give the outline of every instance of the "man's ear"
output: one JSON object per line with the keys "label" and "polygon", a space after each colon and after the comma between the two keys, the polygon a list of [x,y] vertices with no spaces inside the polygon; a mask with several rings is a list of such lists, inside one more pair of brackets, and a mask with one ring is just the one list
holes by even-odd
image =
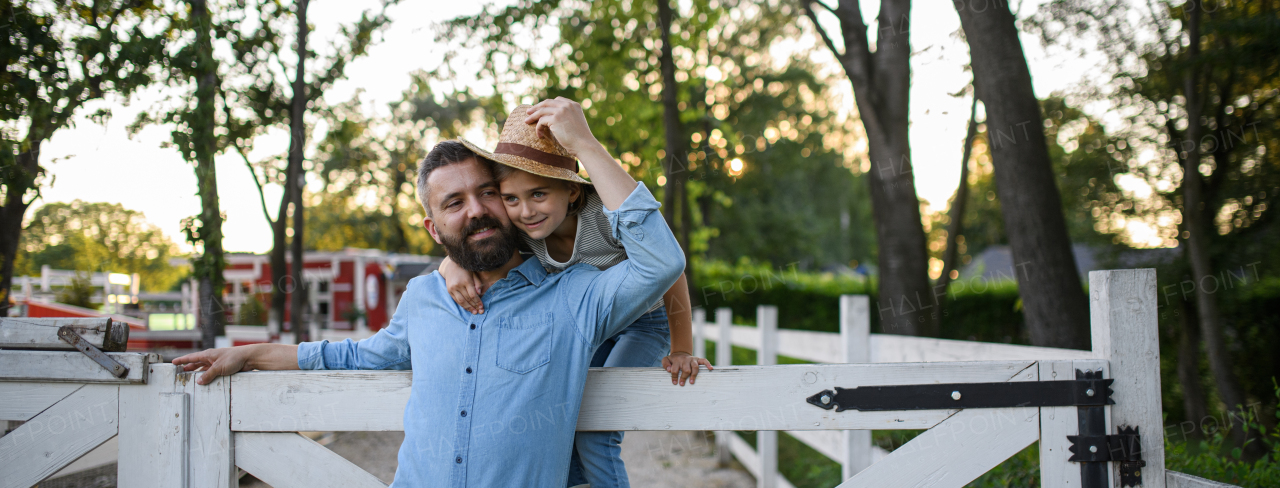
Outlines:
{"label": "man's ear", "polygon": [[423,221],[424,226],[429,233],[437,244],[443,244],[439,236],[433,220],[431,217],[426,217]]}

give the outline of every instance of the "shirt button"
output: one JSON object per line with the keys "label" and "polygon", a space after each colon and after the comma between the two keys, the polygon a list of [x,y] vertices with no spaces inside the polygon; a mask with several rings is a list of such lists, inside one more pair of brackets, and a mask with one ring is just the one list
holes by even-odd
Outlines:
{"label": "shirt button", "polygon": [[461,416],[464,417],[468,416],[467,415],[467,413],[465,410],[461,412]]}
{"label": "shirt button", "polygon": [[462,461],[462,459],[461,457],[457,457],[455,460],[455,463],[459,463],[459,465]]}
{"label": "shirt button", "polygon": [[469,374],[472,373],[472,368],[468,367],[467,367],[465,371]]}
{"label": "shirt button", "polygon": [[470,329],[474,330],[476,327],[476,325],[475,324],[471,324],[470,327]]}

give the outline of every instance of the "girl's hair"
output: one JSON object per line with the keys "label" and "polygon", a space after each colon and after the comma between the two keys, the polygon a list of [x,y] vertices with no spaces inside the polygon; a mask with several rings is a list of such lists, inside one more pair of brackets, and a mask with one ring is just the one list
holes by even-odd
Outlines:
{"label": "girl's hair", "polygon": [[[572,191],[573,187],[579,190],[578,197],[573,201],[569,202],[567,215],[572,216],[577,215],[586,204],[587,198],[589,192],[594,193],[594,188],[590,185],[584,185],[577,182],[563,180],[556,178],[544,177],[561,185],[567,191]],[[493,164],[493,173],[495,180],[500,183],[516,172],[521,170],[502,164]]]}

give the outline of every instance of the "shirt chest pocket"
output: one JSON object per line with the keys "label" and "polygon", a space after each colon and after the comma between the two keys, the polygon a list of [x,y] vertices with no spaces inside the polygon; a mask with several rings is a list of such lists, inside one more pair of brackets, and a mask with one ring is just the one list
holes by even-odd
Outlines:
{"label": "shirt chest pocket", "polygon": [[496,364],[500,368],[519,374],[526,374],[550,362],[554,330],[552,326],[553,314],[549,313],[523,315],[504,318],[498,324]]}

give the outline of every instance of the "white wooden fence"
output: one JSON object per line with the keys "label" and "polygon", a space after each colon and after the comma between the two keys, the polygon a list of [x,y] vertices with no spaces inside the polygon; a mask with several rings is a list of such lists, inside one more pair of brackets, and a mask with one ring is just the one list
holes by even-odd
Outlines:
{"label": "white wooden fence", "polygon": [[[775,365],[779,355],[821,363],[887,363],[1004,360],[1082,360],[1094,358],[1091,351],[940,339],[884,334],[871,334],[869,298],[863,295],[840,296],[839,333],[778,329],[777,307],[765,305],[757,307],[756,326],[732,325],[732,310],[725,308],[716,310],[715,322],[707,323],[704,309],[695,308],[693,314],[696,356],[705,357],[705,340],[715,341],[717,367],[731,366],[730,345],[756,350],[758,365]],[[888,453],[873,445],[870,431],[800,430],[787,433],[824,455],[841,463],[843,478],[848,479]],[[718,432],[717,443],[722,465],[732,453],[757,479],[761,487],[792,487],[777,471],[777,452],[776,431],[759,431],[756,450],[732,432]],[[727,336],[730,341],[720,341]]]}
{"label": "white wooden fence", "polygon": [[[1077,407],[1022,407],[886,411],[826,410],[805,402],[808,397],[826,389],[873,386],[1053,381],[1073,378],[1075,370],[1100,370],[1114,380],[1114,405],[1106,406],[1106,433],[1120,426],[1140,427],[1145,465],[1140,472],[1146,488],[1223,486],[1164,470],[1154,270],[1091,272],[1092,352],[1065,352],[1015,346],[970,344],[965,352],[948,341],[868,335],[865,298],[842,298],[842,337],[776,329],[776,310],[764,306],[759,312],[759,331],[732,326],[721,311],[715,333],[703,326],[699,337],[732,339],[717,342],[719,361],[730,359],[729,342],[759,348],[761,366],[723,366],[700,375],[696,386],[671,387],[668,374],[659,368],[595,368],[590,371],[577,428],[581,430],[681,430],[758,431],[761,453],[729,446],[741,459],[754,455],[761,486],[786,486],[776,475],[776,431],[785,430],[846,464],[850,476],[840,487],[961,487],[1032,443],[1039,441],[1042,487],[1081,487],[1081,465],[1067,461],[1068,436],[1078,433]],[[119,440],[118,485],[128,487],[236,487],[236,466],[277,487],[384,486],[378,479],[297,431],[402,431],[403,411],[409,396],[412,372],[350,371],[240,373],[198,387],[194,373],[181,373],[149,354],[111,353],[134,368],[124,379],[115,379],[78,352],[0,351],[0,419],[26,422],[0,440],[0,488],[32,486],[111,438]],[[929,429],[873,464],[868,430]],[[770,365],[777,353],[833,364]],[[30,366],[19,360],[30,354],[59,354]],[[921,362],[927,358],[974,359],[973,350],[981,350],[981,361]],[[1121,487],[1113,462],[1109,486]],[[777,341],[761,340],[762,333],[777,336]]]}

